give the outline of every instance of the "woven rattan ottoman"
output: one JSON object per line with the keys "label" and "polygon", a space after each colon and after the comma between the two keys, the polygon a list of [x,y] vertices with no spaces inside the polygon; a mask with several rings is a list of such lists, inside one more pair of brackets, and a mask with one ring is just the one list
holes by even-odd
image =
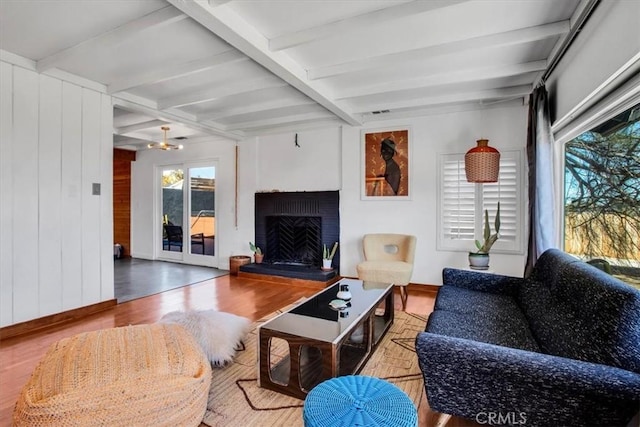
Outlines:
{"label": "woven rattan ottoman", "polygon": [[326,380],[315,387],[309,392],[305,400],[303,411],[304,427],[376,427],[380,426],[397,427],[413,427],[417,426],[418,421],[416,408],[410,398],[398,387],[384,380],[369,376],[349,375]]}
{"label": "woven rattan ottoman", "polygon": [[35,427],[44,426],[198,426],[204,416],[211,380],[211,367],[199,346],[182,326],[170,324],[151,324],[108,329],[81,334],[53,343],[22,390],[15,407],[13,417],[14,425]]}

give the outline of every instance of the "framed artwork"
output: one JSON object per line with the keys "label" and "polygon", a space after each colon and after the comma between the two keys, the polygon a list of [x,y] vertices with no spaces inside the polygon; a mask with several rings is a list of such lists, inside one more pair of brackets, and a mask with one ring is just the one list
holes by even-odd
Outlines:
{"label": "framed artwork", "polygon": [[362,145],[361,200],[382,200],[386,199],[395,200],[410,199],[410,128],[405,128],[375,131],[366,130],[362,132]]}

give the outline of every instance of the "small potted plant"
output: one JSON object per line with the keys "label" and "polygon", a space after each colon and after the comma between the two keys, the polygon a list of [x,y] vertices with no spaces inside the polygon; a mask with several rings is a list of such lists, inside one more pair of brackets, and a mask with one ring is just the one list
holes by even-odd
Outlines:
{"label": "small potted plant", "polygon": [[475,244],[478,250],[475,252],[469,252],[469,263],[471,269],[482,270],[487,270],[489,267],[489,253],[492,246],[499,239],[500,221],[500,202],[498,202],[496,215],[494,225],[495,229],[495,233],[491,234],[488,210],[485,209],[484,216],[484,227],[483,236],[484,242],[481,243],[479,240],[475,240]]}
{"label": "small potted plant", "polygon": [[323,262],[322,269],[325,270],[331,270],[332,268],[332,261],[338,247],[338,242],[335,242],[332,247],[330,251],[325,243],[323,246]]}
{"label": "small potted plant", "polygon": [[250,248],[251,250],[254,254],[254,261],[257,265],[258,264],[262,263],[264,256],[264,255],[260,247],[257,246],[251,242],[249,242]]}

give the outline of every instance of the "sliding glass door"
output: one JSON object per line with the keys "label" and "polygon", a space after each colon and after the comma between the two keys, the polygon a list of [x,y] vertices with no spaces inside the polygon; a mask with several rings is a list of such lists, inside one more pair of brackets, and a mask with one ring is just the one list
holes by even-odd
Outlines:
{"label": "sliding glass door", "polygon": [[216,250],[215,205],[215,182],[216,166],[215,162],[204,162],[164,166],[159,168],[159,174],[161,182],[159,195],[161,216],[162,220],[158,232],[161,237],[159,258],[163,259],[179,261],[191,264],[217,266]]}

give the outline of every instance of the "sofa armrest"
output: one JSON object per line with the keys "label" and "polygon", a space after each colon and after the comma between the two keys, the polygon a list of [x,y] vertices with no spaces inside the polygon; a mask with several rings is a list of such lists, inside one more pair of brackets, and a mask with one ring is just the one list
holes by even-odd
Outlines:
{"label": "sofa armrest", "polygon": [[425,332],[416,336],[416,349],[423,374],[429,403],[434,410],[472,418],[482,411],[513,411],[527,414],[527,418],[534,425],[547,425],[551,419],[557,425],[580,425],[579,419],[604,425],[624,425],[637,412],[640,401],[640,374],[609,366],[592,363]]}
{"label": "sofa armrest", "polygon": [[511,276],[507,276],[489,273],[485,273],[465,270],[450,268],[444,268],[442,273],[443,277],[443,286],[451,285],[456,287],[485,292],[504,294],[515,295],[518,287],[523,283],[525,279]]}

